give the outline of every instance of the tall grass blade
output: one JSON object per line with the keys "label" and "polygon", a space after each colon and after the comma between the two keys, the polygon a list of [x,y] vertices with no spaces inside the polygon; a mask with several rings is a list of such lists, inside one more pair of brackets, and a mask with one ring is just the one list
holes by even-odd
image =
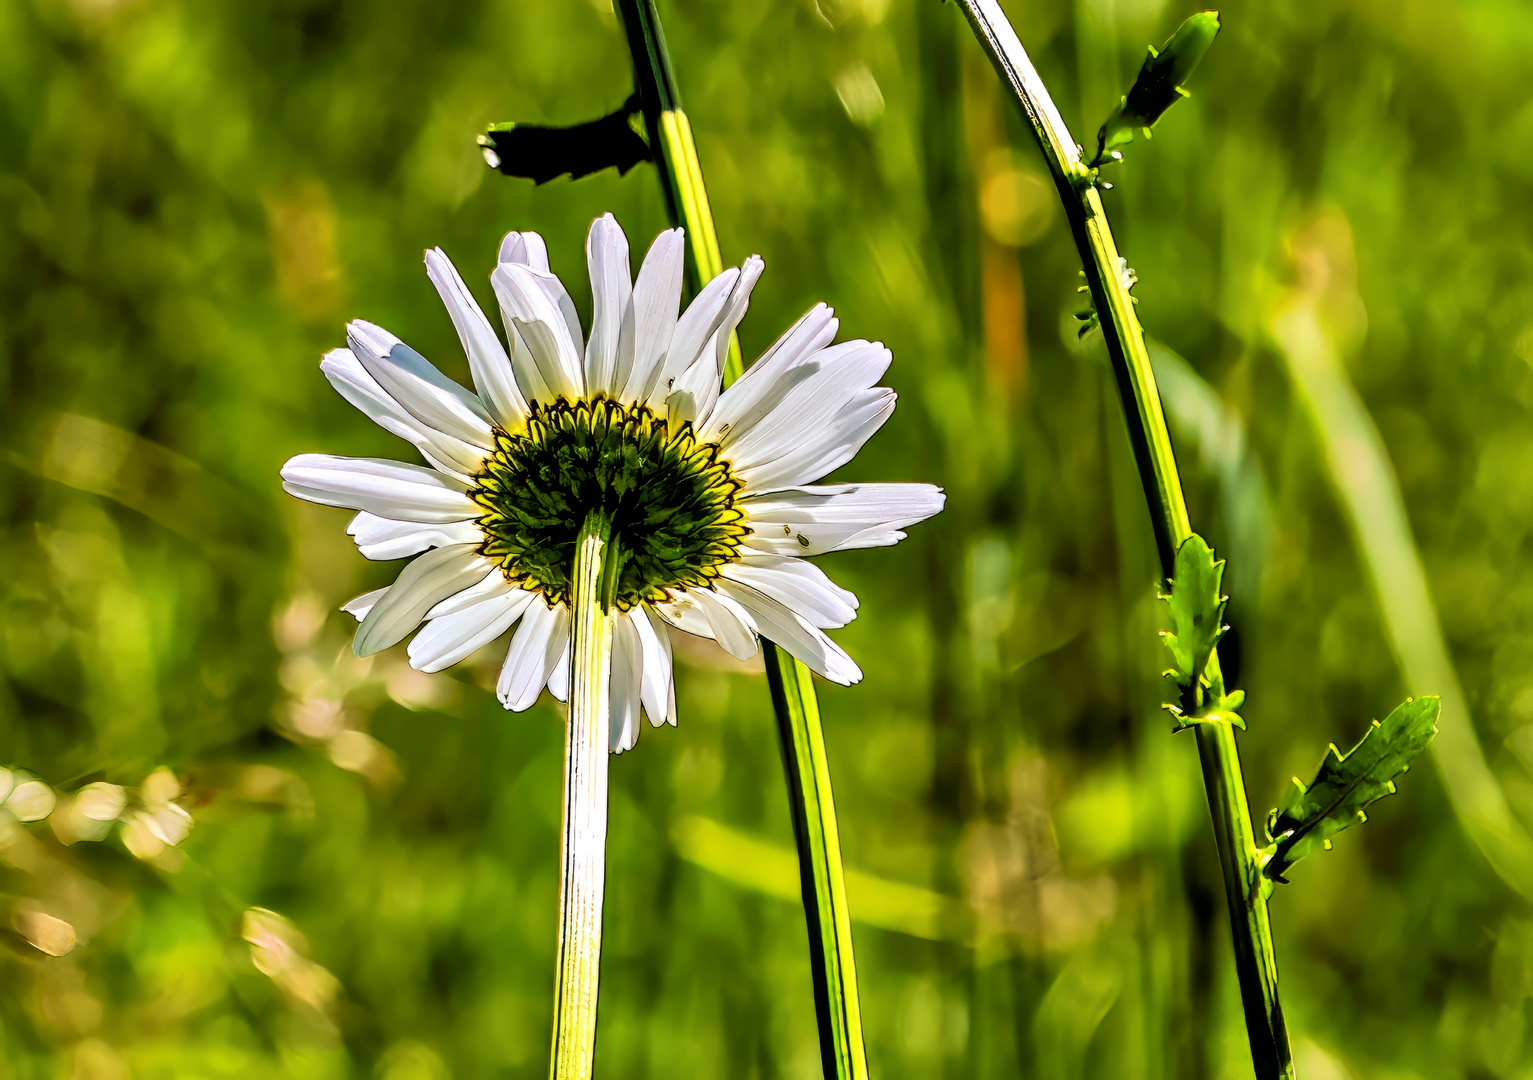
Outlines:
{"label": "tall grass blade", "polygon": [[1380,605],[1385,630],[1410,694],[1435,693],[1442,699],[1438,733],[1432,744],[1433,756],[1454,809],[1496,873],[1526,899],[1533,900],[1533,839],[1511,812],[1502,787],[1488,765],[1474,729],[1466,698],[1447,648],[1397,480],[1383,440],[1344,370],[1312,300],[1298,295],[1278,310],[1270,324],[1271,334],[1321,438],[1325,460]]}
{"label": "tall grass blade", "polygon": [[[762,644],[784,756],[788,796],[794,819],[810,951],[822,1060],[827,1080],[861,1080],[867,1076],[851,931],[829,772],[816,696],[808,668],[764,640]],[[724,268],[707,193],[688,118],[682,108],[654,0],[620,0],[617,5],[626,32],[653,156],[659,171],[672,220],[687,230],[689,279],[694,292]],[[723,380],[726,387],[744,373],[737,335],[731,334]]]}

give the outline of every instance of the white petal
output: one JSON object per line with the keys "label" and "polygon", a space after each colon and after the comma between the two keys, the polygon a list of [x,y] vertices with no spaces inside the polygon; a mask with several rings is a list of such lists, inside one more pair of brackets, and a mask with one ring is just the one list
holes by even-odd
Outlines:
{"label": "white petal", "polygon": [[700,427],[705,425],[718,400],[721,384],[721,377],[716,369],[711,355],[706,350],[674,384],[672,392],[664,399],[668,417],[678,422],[691,422]]}
{"label": "white petal", "polygon": [[643,681],[644,652],[634,620],[645,616],[631,612],[614,615],[609,692],[609,751],[620,753],[635,747],[640,730],[640,704]]}
{"label": "white petal", "polygon": [[325,355],[321,362],[321,369],[334,388],[345,398],[385,430],[411,443],[436,467],[465,479],[480,472],[485,454],[485,449],[449,435],[421,422],[390,396],[366,370],[350,349],[336,349]]}
{"label": "white petal", "polygon": [[439,247],[424,253],[428,275],[437,289],[452,319],[468,359],[475,386],[496,423],[506,431],[516,432],[525,421],[528,411],[527,404],[517,386],[508,356],[493,328],[449,259]]}
{"label": "white petal", "polygon": [[747,311],[751,292],[764,270],[764,262],[758,255],[751,255],[741,264],[740,275],[720,316],[719,322],[710,338],[718,375],[722,375],[728,353],[729,337],[736,329]]}
{"label": "white petal", "polygon": [[428,426],[479,447],[494,448],[490,415],[478,397],[444,375],[420,354],[380,327],[362,320],[355,320],[347,326],[348,343],[353,353],[384,390],[409,413]]}
{"label": "white petal", "polygon": [[367,592],[342,605],[341,610],[351,614],[359,622],[363,621],[374,606],[388,591],[387,587]]}
{"label": "white petal", "polygon": [[505,236],[500,246],[497,259],[498,263],[518,263],[546,273],[550,270],[546,244],[541,235],[535,232],[518,232],[512,231]]}
{"label": "white petal", "polygon": [[667,623],[686,633],[711,640],[714,640],[714,633],[703,608],[686,592],[681,592],[668,601],[653,605],[654,611]]}
{"label": "white petal", "polygon": [[840,324],[830,308],[819,303],[801,318],[733,384],[722,395],[717,409],[700,437],[705,441],[728,443],[748,431],[775,408],[793,387],[820,371],[818,355],[833,340]]}
{"label": "white petal", "polygon": [[364,557],[375,560],[391,560],[409,557],[433,547],[442,547],[457,544],[477,544],[483,542],[483,535],[477,523],[471,520],[439,524],[427,524],[391,519],[360,511],[352,520],[347,529]]}
{"label": "white petal", "polygon": [[571,644],[567,634],[564,649],[548,679],[547,685],[551,695],[560,702],[568,702],[571,671]]}
{"label": "white petal", "polygon": [[886,388],[877,388],[863,393],[823,428],[812,431],[799,447],[777,459],[751,468],[735,469],[736,476],[744,482],[748,490],[758,491],[807,484],[819,479],[850,461],[872,435],[878,431],[894,412],[897,394]]}
{"label": "white petal", "polygon": [[524,266],[536,272],[536,280],[545,295],[564,319],[570,336],[578,352],[583,348],[581,327],[575,307],[561,280],[551,272],[546,245],[542,237],[534,232],[513,233],[503,239],[498,259],[499,264],[512,263]]}
{"label": "white petal", "polygon": [[522,591],[518,586],[508,580],[503,573],[496,570],[489,573],[478,583],[442,601],[429,610],[424,617],[428,620],[438,619],[470,608],[490,599]]}
{"label": "white petal", "polygon": [[[801,447],[810,437],[822,432],[835,417],[870,392],[888,368],[893,355],[880,344],[858,340],[833,346],[814,354],[789,376],[802,379],[777,402],[776,406],[753,423],[736,425],[721,442],[732,465],[745,468],[770,462]],[[804,370],[818,368],[807,378],[801,378]]]}
{"label": "white petal", "polygon": [[626,382],[632,363],[635,329],[628,241],[612,214],[604,214],[593,222],[588,234],[586,252],[592,292],[592,326],[585,352],[585,385],[588,396],[603,394],[615,398]]}
{"label": "white petal", "polygon": [[502,635],[523,613],[535,594],[518,590],[512,593],[496,596],[464,609],[431,620],[411,642],[408,649],[410,665],[424,672],[436,672],[457,663]]}
{"label": "white petal", "polygon": [[507,710],[522,711],[534,704],[569,643],[568,614],[566,607],[550,608],[540,595],[528,605],[510,647],[498,681],[497,696]]}
{"label": "white petal", "polygon": [[384,459],[342,457],[316,454],[301,454],[289,460],[282,469],[285,490],[298,497],[324,505],[351,508],[402,521],[445,523],[476,518],[482,511],[467,495],[468,485],[441,472]]}
{"label": "white petal", "polygon": [[495,566],[472,546],[460,545],[429,551],[408,564],[388,591],[371,609],[358,629],[353,646],[357,656],[367,656],[392,646],[416,628],[429,610],[443,600],[480,582]]}
{"label": "white petal", "polygon": [[940,488],[925,484],[899,483],[871,483],[797,487],[748,496],[739,502],[751,532],[745,543],[752,549],[778,554],[810,556],[838,550],[892,545],[906,536],[901,530],[941,511],[946,498]]}
{"label": "white petal", "polygon": [[745,660],[755,655],[758,650],[756,627],[749,614],[733,599],[722,592],[709,589],[687,589],[685,595],[695,601],[707,620],[713,639],[736,659]]}
{"label": "white petal", "polygon": [[546,293],[537,273],[518,263],[502,263],[491,276],[513,348],[512,364],[524,394],[528,399],[547,402],[560,395],[573,400],[582,396],[584,382],[582,361],[577,343],[564,318]]}
{"label": "white petal", "polygon": [[659,365],[655,380],[646,399],[652,406],[662,407],[680,377],[693,363],[713,336],[721,314],[740,275],[738,268],[729,268],[718,275],[701,290],[688,306],[677,323],[665,358]]}
{"label": "white petal", "polygon": [[862,680],[862,671],[846,653],[822,632],[773,599],[749,587],[730,581],[723,581],[717,586],[749,613],[762,635],[784,649],[811,669],[831,681],[844,685],[852,685]]}
{"label": "white petal", "polygon": [[672,341],[677,321],[682,286],[685,248],[683,230],[678,228],[660,233],[646,255],[633,288],[632,301],[635,320],[635,341],[633,364],[621,399],[624,403],[646,400]]}
{"label": "white petal", "polygon": [[647,605],[640,605],[630,614],[642,651],[642,703],[652,725],[657,727],[668,722],[675,726],[674,687],[672,672],[673,659],[670,638],[658,615],[651,611]]}
{"label": "white petal", "polygon": [[725,565],[720,572],[725,578],[750,587],[782,604],[811,625],[824,629],[844,626],[856,617],[858,602],[854,594],[836,585],[817,567],[799,558],[770,555],[753,555]]}
{"label": "white petal", "polygon": [[[652,402],[665,402],[674,391],[682,388],[683,377],[694,364],[712,363],[714,377],[721,376],[728,349],[729,336],[736,328],[747,310],[750,294],[764,268],[764,261],[753,255],[746,259],[740,269],[726,269],[702,290],[678,321],[666,356],[649,397]],[[691,391],[697,414],[705,418],[711,410],[711,401],[704,407],[706,392],[699,390],[701,383],[694,378]],[[712,391],[713,400],[717,397],[717,388]]]}

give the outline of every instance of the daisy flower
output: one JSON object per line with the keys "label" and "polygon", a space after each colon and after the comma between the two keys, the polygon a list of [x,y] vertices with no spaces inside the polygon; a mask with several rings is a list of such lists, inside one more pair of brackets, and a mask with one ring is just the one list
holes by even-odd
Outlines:
{"label": "daisy flower", "polygon": [[348,529],[366,558],[389,560],[415,556],[392,584],[344,605],[360,621],[353,648],[361,656],[389,648],[425,624],[407,647],[410,664],[430,673],[452,665],[516,627],[497,684],[498,699],[508,710],[528,709],[545,686],[561,701],[570,693],[570,595],[577,537],[592,511],[606,515],[618,551],[612,613],[609,749],[629,750],[639,735],[641,710],[655,726],[676,721],[669,628],[713,640],[738,659],[750,658],[764,636],[829,680],[849,686],[862,678],[857,664],[824,633],[854,619],[859,601],[805,558],[833,551],[895,544],[906,527],[940,511],[944,496],[936,486],[911,483],[813,485],[852,458],[894,411],[896,394],[876,385],[892,361],[884,345],[861,340],[832,344],[839,322],[823,303],[810,310],[726,391],[720,384],[728,346],[765,264],[755,255],[713,279],[682,312],[683,238],[680,228],[660,233],[633,279],[626,237],[611,214],[594,221],[586,245],[594,309],[588,338],[536,232],[507,234],[491,278],[503,317],[509,352],[441,249],[426,252],[425,263],[467,354],[475,392],[458,385],[390,332],[362,320],[347,326],[348,347],[326,354],[320,366],[336,390],[382,427],[414,445],[428,465],[303,453],[281,470],[286,491],[310,501],[359,511]]}

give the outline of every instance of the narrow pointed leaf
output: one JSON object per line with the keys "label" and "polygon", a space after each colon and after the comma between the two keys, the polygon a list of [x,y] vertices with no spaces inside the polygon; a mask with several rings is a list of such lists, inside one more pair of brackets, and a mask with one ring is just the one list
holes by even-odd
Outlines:
{"label": "narrow pointed leaf", "polygon": [[1188,94],[1183,86],[1213,42],[1220,28],[1218,11],[1203,11],[1190,16],[1160,50],[1150,47],[1145,61],[1132,87],[1099,130],[1097,153],[1092,163],[1095,167],[1111,157],[1116,149],[1133,141],[1137,132],[1147,133],[1169,108]]}
{"label": "narrow pointed leaf", "polygon": [[623,175],[639,162],[651,160],[650,148],[630,125],[629,118],[639,110],[635,95],[613,113],[590,122],[567,127],[548,126],[513,122],[495,125],[478,138],[487,162],[505,175],[531,179],[538,185],[565,174],[575,180],[613,166]]}
{"label": "narrow pointed leaf", "polygon": [[1366,821],[1366,806],[1395,792],[1395,780],[1427,746],[1435,734],[1440,704],[1436,696],[1408,698],[1382,722],[1374,720],[1359,742],[1345,755],[1332,743],[1313,781],[1307,785],[1294,777],[1292,790],[1282,806],[1270,812],[1267,830],[1271,846],[1262,872],[1271,880],[1281,880],[1288,867],[1321,845],[1329,848],[1332,836],[1349,826]]}

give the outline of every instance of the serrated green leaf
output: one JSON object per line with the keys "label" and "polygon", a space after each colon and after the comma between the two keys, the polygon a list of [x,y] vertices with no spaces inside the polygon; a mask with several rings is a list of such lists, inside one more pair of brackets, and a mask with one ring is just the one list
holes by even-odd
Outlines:
{"label": "serrated green leaf", "polygon": [[1213,42],[1221,27],[1218,11],[1203,11],[1189,17],[1159,51],[1151,47],[1132,87],[1099,130],[1097,153],[1091,164],[1094,168],[1114,156],[1115,149],[1133,141],[1136,132],[1143,131],[1148,138],[1150,129],[1173,104],[1188,95],[1184,85]]}
{"label": "serrated green leaf", "polygon": [[1331,743],[1314,780],[1308,786],[1295,777],[1292,790],[1282,806],[1270,812],[1267,827],[1269,846],[1264,853],[1263,874],[1270,879],[1282,882],[1286,869],[1320,845],[1329,848],[1332,837],[1343,829],[1366,820],[1366,806],[1395,792],[1394,778],[1407,770],[1411,761],[1425,749],[1435,734],[1440,702],[1436,696],[1408,698],[1381,722],[1375,720],[1354,748],[1344,755]]}
{"label": "serrated green leaf", "polygon": [[[1168,604],[1175,628],[1162,635],[1176,662],[1176,669],[1170,674],[1180,686],[1189,688],[1202,678],[1210,657],[1225,629],[1222,619],[1227,599],[1220,591],[1225,562],[1215,559],[1213,551],[1200,536],[1193,534],[1177,550],[1170,593],[1164,597]],[[1222,679],[1217,694],[1223,696]]]}

